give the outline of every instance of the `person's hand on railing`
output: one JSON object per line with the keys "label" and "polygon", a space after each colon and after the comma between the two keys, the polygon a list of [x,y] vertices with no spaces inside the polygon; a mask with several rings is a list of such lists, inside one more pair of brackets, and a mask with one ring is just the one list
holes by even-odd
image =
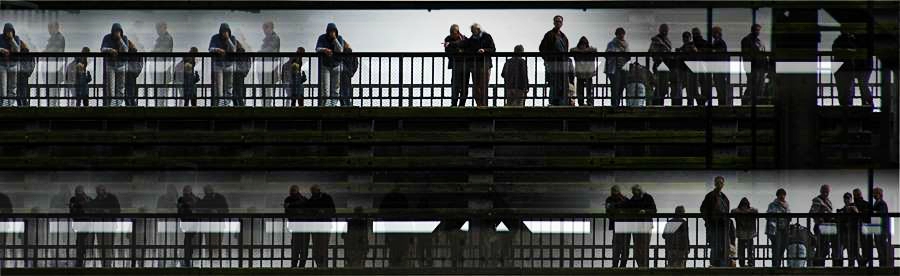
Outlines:
{"label": "person's hand on railing", "polygon": [[108,49],[107,51],[111,56],[116,57],[118,53],[118,51],[114,49]]}
{"label": "person's hand on railing", "polygon": [[333,51],[331,49],[327,49],[327,48],[323,50],[323,52],[326,56],[331,57],[333,55]]}
{"label": "person's hand on railing", "polygon": [[10,52],[6,49],[4,48],[0,48],[0,54],[2,54],[4,56],[8,56]]}
{"label": "person's hand on railing", "polygon": [[223,55],[225,54],[225,50],[220,48],[216,48],[215,50],[214,48],[214,51],[216,54]]}

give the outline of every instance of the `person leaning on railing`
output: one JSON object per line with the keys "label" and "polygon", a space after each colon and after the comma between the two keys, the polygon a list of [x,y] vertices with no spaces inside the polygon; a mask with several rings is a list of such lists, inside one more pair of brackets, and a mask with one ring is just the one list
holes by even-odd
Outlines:
{"label": "person leaning on railing", "polygon": [[209,43],[209,52],[214,53],[212,69],[214,74],[213,77],[214,93],[211,106],[228,106],[232,99],[232,90],[234,70],[234,61],[225,55],[236,52],[238,48],[242,48],[240,44],[235,37],[227,23],[221,23],[218,33],[212,36]]}
{"label": "person leaning on railing", "polygon": [[18,63],[13,56],[28,47],[18,36],[14,27],[11,23],[6,23],[3,28],[2,37],[0,40],[0,106],[4,107],[13,106],[16,104],[17,82],[16,72]]}
{"label": "person leaning on railing", "polygon": [[124,98],[125,78],[125,74],[127,70],[127,61],[118,57],[118,54],[128,52],[130,42],[128,38],[124,33],[122,26],[118,23],[114,23],[109,34],[105,35],[102,40],[101,47],[101,52],[106,53],[109,55],[105,60],[106,65],[104,77],[104,81],[107,85],[104,88],[104,93],[102,101],[103,106],[121,106]]}

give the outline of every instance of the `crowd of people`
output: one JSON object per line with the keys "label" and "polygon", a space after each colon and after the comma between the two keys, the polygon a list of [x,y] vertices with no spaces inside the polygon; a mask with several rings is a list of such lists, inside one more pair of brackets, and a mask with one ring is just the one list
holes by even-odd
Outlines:
{"label": "crowd of people", "polygon": [[[672,105],[706,105],[715,97],[721,107],[733,105],[733,85],[728,72],[693,72],[687,63],[702,60],[693,56],[671,55],[652,56],[651,64],[640,64],[640,60],[623,55],[607,56],[602,71],[610,85],[610,104],[632,106],[661,105],[669,98]],[[549,104],[557,106],[592,106],[599,76],[598,49],[591,45],[587,37],[581,36],[575,46],[570,48],[569,39],[562,30],[564,18],[558,15],[553,17],[553,27],[541,39],[538,51],[542,54]],[[476,23],[470,26],[471,34],[467,36],[461,33],[459,25],[453,24],[443,44],[448,60],[447,67],[451,72],[451,106],[466,106],[471,79],[472,95],[476,106],[488,106],[488,85],[495,59],[490,56],[497,51],[492,35]],[[316,42],[315,51],[319,56],[318,81],[319,89],[318,106],[350,106],[354,97],[351,81],[359,68],[359,61],[349,43],[340,33],[335,23],[329,23]],[[245,80],[250,74],[252,59],[246,56],[232,54],[247,52],[227,23],[223,23],[209,41],[208,52],[213,53],[211,72],[213,106],[245,106],[246,89]],[[137,106],[137,81],[146,62],[138,56],[119,57],[118,53],[138,53],[134,43],[127,38],[122,24],[114,23],[109,33],[103,37],[100,50],[104,55],[102,106]],[[30,97],[29,80],[35,69],[35,58],[17,57],[18,53],[28,53],[30,48],[20,39],[12,23],[5,23],[0,41],[0,96],[3,106],[28,106]],[[855,84],[860,91],[863,105],[873,106],[872,94],[867,84],[873,68],[872,59],[859,54],[863,45],[848,28],[843,28],[832,46],[835,53],[834,60],[844,63],[834,74],[840,105],[852,105]],[[697,26],[681,33],[682,43],[679,47],[669,39],[669,25],[661,24],[656,35],[650,38],[649,53],[724,54],[702,59],[711,62],[729,61],[728,49],[721,26],[713,26],[706,38]],[[749,33],[740,42],[743,61],[748,65],[746,90],[741,93],[742,104],[770,97],[772,93],[766,79],[772,77],[772,66],[760,37],[762,26],[753,23]],[[263,88],[263,106],[272,106],[273,87],[283,87],[292,107],[304,104],[303,84],[308,80],[302,69],[305,48],[297,47],[298,57],[290,59],[276,70],[264,70],[259,77],[263,84],[271,84]],[[505,106],[523,106],[531,85],[526,61],[518,56],[505,60],[500,76],[503,80]],[[64,78],[48,77],[47,81],[71,85],[67,93],[77,99],[77,106],[87,105],[89,84],[93,81],[87,69],[87,58],[76,58],[65,66]],[[187,56],[175,66],[174,91],[185,106],[197,106],[197,61]],[[281,52],[281,43],[272,22],[265,22],[262,27],[265,34],[260,52]],[[152,52],[172,52],[174,43],[165,23],[156,24],[157,36]],[[618,27],[604,50],[610,53],[626,53],[631,51],[624,28]],[[44,52],[61,52],[65,50],[65,40],[56,22],[48,25],[49,38]],[[59,88],[48,89],[49,106],[58,106]],[[168,90],[156,91],[158,107],[167,96]],[[523,53],[525,48],[518,44],[512,52]],[[84,47],[81,53],[90,53],[90,48]],[[192,54],[198,52],[196,47],[191,47]]]}

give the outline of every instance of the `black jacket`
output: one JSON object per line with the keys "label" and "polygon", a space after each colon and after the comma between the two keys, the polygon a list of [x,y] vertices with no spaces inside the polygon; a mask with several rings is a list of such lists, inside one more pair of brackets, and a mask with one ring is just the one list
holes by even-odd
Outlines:
{"label": "black jacket", "polygon": [[335,205],[333,200],[331,196],[325,193],[320,193],[320,196],[312,196],[308,199],[307,204],[307,209],[317,215],[324,215],[333,214],[335,211]]}
{"label": "black jacket", "polygon": [[486,32],[482,32],[479,37],[470,37],[466,39],[451,43],[451,45],[456,44],[456,46],[462,48],[466,53],[476,55],[479,49],[485,49],[485,54],[475,57],[468,57],[464,59],[469,68],[479,68],[475,66],[485,66],[482,68],[488,68],[493,67],[492,58],[483,56],[497,51],[492,36]]}
{"label": "black jacket", "polygon": [[90,207],[89,204],[92,199],[85,195],[80,196],[76,195],[71,197],[69,201],[69,208],[70,214],[74,214],[79,215],[86,214],[85,210]]}
{"label": "black jacket", "polygon": [[[450,55],[459,54],[464,53],[464,49],[460,48],[458,43],[451,43],[461,41],[468,38],[460,33],[460,39],[454,40],[449,34],[443,41],[449,43],[447,47],[445,47],[444,52]],[[464,60],[455,60],[455,58],[451,56],[448,63],[448,69],[454,69],[454,63],[460,63]],[[463,69],[462,67],[457,69]],[[462,64],[459,65],[462,66]]]}
{"label": "black jacket", "polygon": [[[550,30],[544,35],[539,46],[539,52],[544,53],[563,53],[568,52],[569,48],[569,41],[566,35],[561,31],[559,33],[559,42],[557,39],[556,32]],[[545,60],[551,60],[558,61],[563,60],[567,58],[561,56],[559,57],[544,57]]]}
{"label": "black jacket", "polygon": [[199,200],[197,204],[197,208],[207,213],[228,213],[229,209],[228,203],[226,198],[222,194],[216,193],[212,193],[214,194],[204,196],[203,198]]}
{"label": "black jacket", "polygon": [[609,230],[615,230],[615,221],[613,218],[623,213],[623,211],[621,208],[622,204],[626,202],[627,198],[623,196],[616,197],[611,195],[607,198],[605,202],[606,212],[610,217],[609,227]]}
{"label": "black jacket", "polygon": [[672,218],[667,221],[667,223],[680,223],[680,225],[674,232],[670,233],[663,233],[662,236],[666,242],[666,250],[688,250],[690,244],[689,235],[689,227],[687,222],[682,218]]}
{"label": "black jacket", "polygon": [[527,62],[522,58],[518,57],[514,57],[507,60],[504,64],[501,75],[504,79],[504,83],[507,88],[527,90],[529,81],[527,70]]}
{"label": "black jacket", "polygon": [[702,213],[707,226],[712,222],[721,223],[728,219],[724,215],[728,214],[730,210],[730,201],[724,193],[721,193],[721,202],[717,203],[720,192],[713,190],[706,194],[700,208],[701,215]]}
{"label": "black jacket", "polygon": [[178,214],[191,214],[195,212],[199,202],[200,198],[192,194],[188,196],[182,196],[177,199],[177,204]]}
{"label": "black jacket", "polygon": [[854,198],[854,205],[860,213],[864,215],[860,220],[861,223],[869,223],[871,222],[871,218],[865,216],[869,216],[873,213],[873,208],[871,204],[867,201],[861,198]]}
{"label": "black jacket", "polygon": [[303,214],[308,200],[307,198],[300,194],[295,195],[291,195],[285,198],[283,205],[285,213],[293,215]]}
{"label": "black jacket", "polygon": [[97,197],[90,201],[88,205],[90,206],[92,213],[120,213],[121,210],[119,201],[115,195],[107,193],[105,197]]}
{"label": "black jacket", "polygon": [[[627,214],[654,214],[657,212],[657,208],[655,204],[655,201],[651,195],[647,193],[643,193],[642,198],[637,198],[633,197],[624,202],[621,206]],[[652,219],[648,218],[636,218],[632,221],[652,221]]]}

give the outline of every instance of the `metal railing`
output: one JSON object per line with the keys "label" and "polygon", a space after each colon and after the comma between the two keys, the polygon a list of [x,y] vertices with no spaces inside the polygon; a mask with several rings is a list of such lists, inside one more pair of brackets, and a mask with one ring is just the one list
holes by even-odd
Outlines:
{"label": "metal railing", "polygon": [[[336,54],[334,58],[358,63],[354,75],[347,75],[350,62],[344,63],[339,89],[349,89],[342,92],[331,92],[324,86],[319,60],[324,57],[314,53],[230,53],[224,58],[205,53],[123,53],[115,57],[100,53],[20,53],[10,58],[17,61],[17,92],[15,96],[4,94],[6,105],[31,106],[76,106],[80,95],[87,100],[87,106],[126,106],[159,107],[184,106],[195,98],[198,106],[336,106],[399,107],[403,106],[434,107],[461,105],[455,100],[453,78],[465,75],[466,105],[504,106],[512,94],[507,91],[502,73],[508,57],[524,58],[527,69],[527,91],[520,106],[549,106],[555,99],[548,82],[559,77],[545,72],[545,58],[566,57],[579,60],[568,64],[571,70],[589,68],[585,71],[589,78],[579,74],[564,76],[569,80],[565,99],[556,105],[602,106],[743,105],[749,105],[750,94],[759,92],[760,104],[771,104],[777,88],[774,84],[774,65],[769,63],[760,79],[760,89],[748,90],[752,69],[741,53],[695,54],[673,53],[612,53],[600,52],[587,54],[491,53],[487,58],[493,66],[486,66],[470,55],[449,56],[444,53],[368,53]],[[667,60],[661,68],[649,68],[649,79],[644,83],[626,77],[622,86],[615,86],[612,75],[605,73],[606,60],[623,57],[646,67],[653,67],[653,58],[659,58]],[[823,106],[840,105],[832,71],[819,72],[817,103]],[[883,75],[872,73],[868,83],[858,83],[853,89],[853,105],[861,105],[862,96],[855,91],[867,87],[872,93],[875,110],[881,105]],[[697,67],[687,65],[700,60],[727,62],[723,70],[730,73],[696,73]],[[93,79],[79,90],[76,60],[81,61]],[[483,95],[478,94],[473,72],[477,68],[488,73]],[[297,74],[305,74],[306,82],[291,83],[291,57],[300,60]],[[819,63],[831,63],[832,52],[819,53]],[[184,70],[183,61],[190,57],[196,61],[193,69]],[[681,91],[666,93],[656,87],[682,87]],[[467,69],[458,71],[447,68],[452,63]],[[192,71],[196,71],[199,78],[195,84],[191,83]],[[107,67],[112,60],[125,65],[118,67]],[[185,91],[195,91],[196,97],[186,96]],[[882,69],[875,61],[875,73]],[[224,87],[219,88],[219,77]]]}
{"label": "metal railing", "polygon": [[[8,268],[65,267],[266,267],[448,267],[587,268],[632,267],[710,267],[711,240],[730,241],[725,247],[733,249],[723,259],[740,267],[772,267],[775,261],[783,267],[812,266],[892,266],[897,264],[898,241],[891,238],[891,227],[880,223],[900,217],[897,213],[869,216],[842,214],[777,214],[731,215],[707,219],[699,214],[655,214],[631,215],[526,213],[495,209],[479,211],[456,211],[352,212],[329,216],[270,214],[104,214],[82,215],[56,214],[0,214],[2,242],[2,266]],[[706,219],[733,222],[738,221],[738,240],[705,226]],[[777,232],[766,232],[768,221],[783,223]],[[829,254],[817,255],[817,248],[825,248]],[[828,222],[817,224],[813,220],[822,218]],[[818,243],[823,240],[832,243],[833,247]],[[782,258],[775,258],[775,251],[780,251]]]}

